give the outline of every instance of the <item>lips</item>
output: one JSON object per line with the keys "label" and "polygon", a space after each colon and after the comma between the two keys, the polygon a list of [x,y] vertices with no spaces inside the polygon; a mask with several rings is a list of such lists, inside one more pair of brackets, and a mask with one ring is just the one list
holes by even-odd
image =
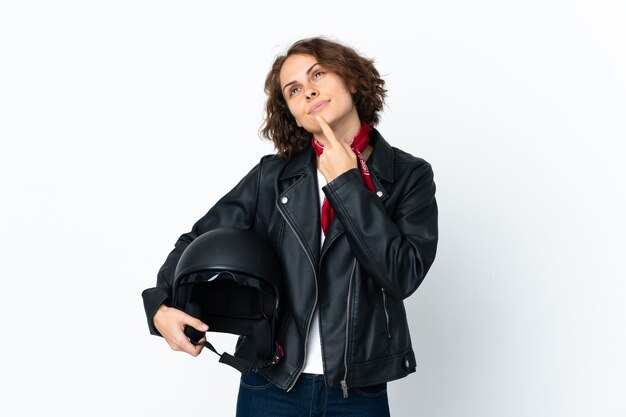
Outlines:
{"label": "lips", "polygon": [[325,101],[320,101],[310,108],[309,113],[309,114],[313,114],[320,111],[325,108],[329,101],[327,100],[323,100]]}

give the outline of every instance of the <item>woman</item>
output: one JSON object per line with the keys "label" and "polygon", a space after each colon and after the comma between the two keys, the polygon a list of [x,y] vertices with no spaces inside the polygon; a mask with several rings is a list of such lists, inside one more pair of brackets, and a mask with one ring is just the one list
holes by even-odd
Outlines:
{"label": "woman", "polygon": [[274,142],[278,154],[266,156],[187,233],[181,236],[159,272],[156,287],[143,291],[144,302],[151,332],[163,336],[172,348],[196,356],[202,348],[191,344],[182,331],[186,324],[204,332],[208,326],[179,310],[169,307],[174,268],[183,249],[198,236],[217,227],[233,227],[253,230],[272,244],[283,264],[284,290],[278,337],[286,355],[279,364],[257,373],[242,374],[237,409],[237,416],[267,416],[334,415],[389,416],[385,382],[401,378],[416,370],[403,301],[417,289],[435,258],[437,239],[437,210],[432,170],[428,163],[390,146],[376,129],[386,90],[373,61],[362,57],[349,47],[321,38],[299,40],[275,60],[266,80],[266,118],[263,134]]}

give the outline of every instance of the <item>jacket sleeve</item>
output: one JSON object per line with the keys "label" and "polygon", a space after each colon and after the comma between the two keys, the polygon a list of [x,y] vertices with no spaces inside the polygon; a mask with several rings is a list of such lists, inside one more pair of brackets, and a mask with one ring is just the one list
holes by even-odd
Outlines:
{"label": "jacket sleeve", "polygon": [[143,290],[142,295],[150,333],[161,336],[154,326],[152,318],[161,304],[172,305],[171,300],[175,269],[179,258],[186,247],[196,238],[209,230],[225,227],[248,229],[253,226],[257,212],[258,185],[260,179],[261,163],[259,163],[229,192],[223,197],[200,219],[193,226],[191,231],[180,236],[165,262],[158,272],[156,286]]}
{"label": "jacket sleeve", "polygon": [[401,188],[398,200],[393,205],[393,210],[389,213],[379,197],[364,186],[359,173],[356,168],[343,173],[325,186],[323,190],[335,212],[336,217],[344,227],[350,246],[359,263],[377,284],[395,298],[404,299],[413,293],[421,283],[435,258],[438,236],[438,227],[437,222],[438,212],[435,197],[435,186],[432,168],[426,161],[421,161],[402,178],[397,178],[395,186]]}

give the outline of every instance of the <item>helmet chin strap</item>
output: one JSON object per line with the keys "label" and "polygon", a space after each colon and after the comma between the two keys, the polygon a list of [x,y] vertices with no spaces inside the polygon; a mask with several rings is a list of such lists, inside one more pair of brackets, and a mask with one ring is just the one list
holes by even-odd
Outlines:
{"label": "helmet chin strap", "polygon": [[[267,361],[261,361],[254,363],[251,361],[236,357],[226,352],[219,354],[212,344],[205,340],[200,343],[200,339],[205,336],[205,333],[201,332],[190,326],[185,326],[184,333],[188,336],[191,343],[197,346],[201,345],[211,350],[220,357],[219,362],[226,364],[236,369],[242,373],[256,372],[257,370],[277,364],[284,356],[284,352],[280,344],[276,342],[276,347],[271,360]],[[256,330],[252,332],[258,335],[262,333],[260,327],[265,326],[265,323],[259,323]]]}

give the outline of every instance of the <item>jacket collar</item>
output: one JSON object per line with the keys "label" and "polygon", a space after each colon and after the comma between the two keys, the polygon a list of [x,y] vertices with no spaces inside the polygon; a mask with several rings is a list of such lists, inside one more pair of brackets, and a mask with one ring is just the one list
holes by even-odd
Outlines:
{"label": "jacket collar", "polygon": [[311,145],[304,150],[292,156],[288,161],[280,177],[280,181],[286,179],[296,176],[300,176],[306,174],[312,167],[315,171],[315,154]]}
{"label": "jacket collar", "polygon": [[366,162],[369,169],[380,178],[388,182],[395,182],[395,160],[393,148],[385,140],[377,129],[372,128],[370,135],[370,143],[374,150]]}
{"label": "jacket collar", "polygon": [[[395,162],[394,153],[392,147],[385,140],[377,129],[373,128],[370,132],[370,143],[373,147],[373,151],[367,161],[368,168],[378,177],[388,182],[395,182]],[[281,180],[306,174],[308,172],[315,172],[315,154],[313,149],[310,145],[305,150],[294,155],[288,162],[280,178]]]}

